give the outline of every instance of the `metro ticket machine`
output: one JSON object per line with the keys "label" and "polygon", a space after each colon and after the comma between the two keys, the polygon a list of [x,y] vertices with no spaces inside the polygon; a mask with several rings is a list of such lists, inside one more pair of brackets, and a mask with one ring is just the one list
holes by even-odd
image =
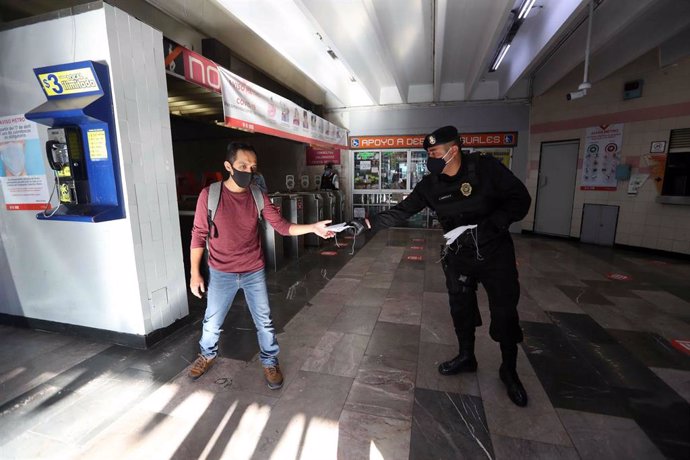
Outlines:
{"label": "metro ticket machine", "polygon": [[48,101],[25,114],[27,119],[50,127],[46,144],[47,161],[54,172],[55,184],[59,202],[57,207],[38,213],[37,218],[43,220],[98,222],[124,218],[125,214],[115,132],[115,126],[108,66],[91,60],[33,69]]}

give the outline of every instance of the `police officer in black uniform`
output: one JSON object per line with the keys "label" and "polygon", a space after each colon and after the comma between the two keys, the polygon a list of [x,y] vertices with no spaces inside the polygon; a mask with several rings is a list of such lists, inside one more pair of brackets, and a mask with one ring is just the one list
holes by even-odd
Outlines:
{"label": "police officer in black uniform", "polygon": [[442,263],[449,295],[450,311],[459,343],[459,354],[454,358],[439,365],[438,371],[444,375],[477,371],[477,362],[474,354],[475,328],[482,324],[476,297],[477,283],[481,283],[487,291],[491,316],[490,336],[501,345],[502,361],[499,374],[507,389],[508,396],[518,407],[527,405],[527,394],[516,372],[517,344],[523,340],[517,309],[520,292],[513,242],[508,231],[509,225],[524,218],[530,207],[531,199],[525,186],[509,169],[492,156],[461,152],[461,140],[455,127],[446,125],[425,137],[423,144],[428,153],[427,168],[431,174],[424,177],[407,198],[389,210],[376,215],[372,222],[374,229],[388,228],[401,222],[427,207],[435,210],[444,232],[466,225],[478,225],[474,229],[465,231],[455,242],[442,250]]}

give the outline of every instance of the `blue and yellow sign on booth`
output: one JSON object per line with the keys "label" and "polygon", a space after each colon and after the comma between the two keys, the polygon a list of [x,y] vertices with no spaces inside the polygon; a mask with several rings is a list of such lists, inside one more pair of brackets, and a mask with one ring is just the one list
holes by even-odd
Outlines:
{"label": "blue and yellow sign on booth", "polygon": [[46,153],[49,164],[55,172],[55,187],[59,201],[58,206],[38,214],[38,219],[95,222],[117,219],[125,217],[120,171],[116,146],[114,115],[112,109],[112,96],[107,65],[91,61],[78,62],[33,69],[42,90],[48,101],[25,114],[27,119],[49,126]]}

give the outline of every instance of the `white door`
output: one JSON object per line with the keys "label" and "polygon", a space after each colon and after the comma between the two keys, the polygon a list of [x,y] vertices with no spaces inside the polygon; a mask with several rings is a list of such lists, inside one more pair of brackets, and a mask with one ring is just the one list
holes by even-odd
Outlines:
{"label": "white door", "polygon": [[534,231],[537,233],[569,237],[570,233],[576,179],[579,145],[579,141],[556,142],[542,143],[537,194],[536,200],[535,221]]}

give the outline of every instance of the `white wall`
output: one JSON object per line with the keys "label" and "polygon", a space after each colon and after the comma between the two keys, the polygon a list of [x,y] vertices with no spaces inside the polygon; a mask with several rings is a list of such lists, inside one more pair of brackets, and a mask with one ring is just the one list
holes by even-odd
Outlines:
{"label": "white wall", "polygon": [[[583,205],[589,203],[619,206],[619,217],[615,243],[690,254],[690,206],[662,204],[655,201],[660,192],[653,178],[658,176],[649,157],[651,141],[668,142],[671,129],[690,128],[690,57],[683,58],[671,66],[659,68],[658,50],[654,50],[616,72],[606,79],[596,82],[585,98],[566,102],[565,94],[575,89],[581,80],[582,66],[578,67],[546,93],[533,99],[527,187],[536,197],[541,143],[553,141],[579,139],[580,151],[570,235],[579,238]],[[619,182],[617,191],[580,191],[581,171],[586,127],[624,122],[621,163],[632,165],[632,173],[650,173],[650,178],[636,196],[627,194],[628,181]],[[641,98],[626,100],[622,98],[624,82],[644,78],[643,94]],[[534,224],[534,204],[523,224],[525,228],[532,229]]]}
{"label": "white wall", "polygon": [[[110,65],[127,218],[98,224],[36,220],[35,211],[6,211],[4,197],[0,197],[0,313],[140,335],[165,326],[187,314],[184,280],[176,205],[164,72],[162,64],[162,44],[160,33],[108,5],[103,8],[0,32],[0,116],[22,114],[46,101],[32,72],[32,68],[83,60],[99,61]],[[46,127],[38,125],[40,142],[46,141]]]}

